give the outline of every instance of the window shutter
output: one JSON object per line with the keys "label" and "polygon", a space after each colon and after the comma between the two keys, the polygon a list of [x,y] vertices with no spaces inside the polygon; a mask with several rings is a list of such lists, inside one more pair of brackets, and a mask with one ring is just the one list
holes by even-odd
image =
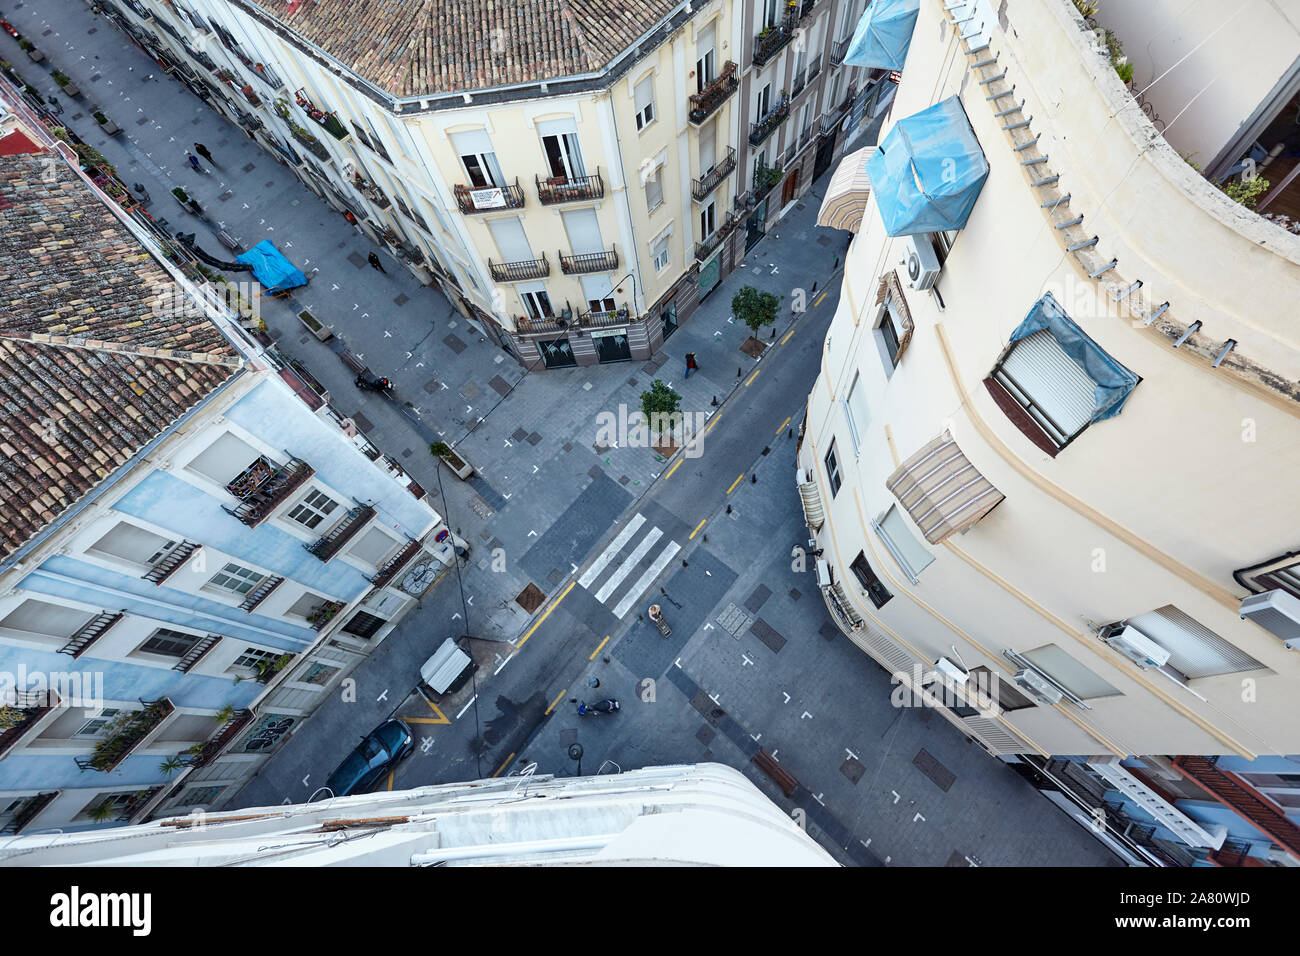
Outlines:
{"label": "window shutter", "polygon": [[1264,669],[1264,665],[1174,606],[1170,605],[1130,619],[1126,622],[1170,652],[1169,665],[1189,678],[1195,678],[1235,672]]}
{"label": "window shutter", "polygon": [[1004,360],[995,378],[1016,397],[1027,396],[1038,407],[1027,410],[1058,445],[1063,444],[1089,424],[1096,406],[1095,396],[1096,384],[1060,346],[1049,330],[1041,329],[1016,342]]}

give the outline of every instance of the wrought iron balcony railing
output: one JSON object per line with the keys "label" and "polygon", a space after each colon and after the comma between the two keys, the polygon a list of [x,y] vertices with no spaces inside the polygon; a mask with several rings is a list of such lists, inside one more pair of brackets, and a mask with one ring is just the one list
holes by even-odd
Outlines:
{"label": "wrought iron balcony railing", "polygon": [[187,673],[221,641],[221,635],[209,634],[197,642],[172,668],[182,673]]}
{"label": "wrought iron balcony railing", "polygon": [[810,84],[820,74],[822,63],[822,56],[819,52],[810,62],[807,69],[807,79]]}
{"label": "wrought iron balcony railing", "polygon": [[459,209],[464,214],[491,212],[501,209],[514,209],[523,208],[525,204],[525,195],[516,178],[515,184],[502,187],[477,187],[460,184],[455,185],[454,191]]}
{"label": "wrought iron balcony railing", "polygon": [[12,814],[4,827],[0,829],[0,834],[9,835],[20,833],[35,817],[59,795],[60,791],[55,790],[38,794],[26,798]]}
{"label": "wrought iron balcony railing", "polygon": [[372,584],[376,588],[383,588],[393,581],[401,571],[420,550],[422,546],[420,541],[412,539],[381,566],[374,577],[370,579]]}
{"label": "wrought iron balcony railing", "polygon": [[15,707],[21,711],[19,719],[10,726],[0,731],[0,758],[14,747],[36,724],[39,720],[60,704],[58,694],[52,690],[40,695],[24,691],[14,692],[8,706]]}
{"label": "wrought iron balcony railing", "polygon": [[719,228],[710,236],[695,244],[695,257],[698,262],[705,262],[721,245],[734,230],[739,219],[733,214],[728,214],[727,218]]}
{"label": "wrought iron balcony railing", "polygon": [[274,465],[264,458],[260,458],[226,487],[235,496],[241,498],[239,506],[224,509],[249,527],[255,527],[267,517],[299,487],[314,475],[314,469],[301,459],[291,457],[282,465]]}
{"label": "wrought iron balcony railing", "polygon": [[761,67],[766,63],[793,38],[796,19],[792,12],[775,26],[767,28],[755,37],[752,58],[754,65]]}
{"label": "wrought iron balcony railing", "polygon": [[710,82],[698,93],[690,96],[688,118],[691,123],[697,125],[708,119],[738,88],[737,66],[734,61],[727,61],[718,76]]}
{"label": "wrought iron balcony railing", "polygon": [[596,310],[580,313],[578,317],[579,326],[586,328],[604,328],[627,324],[631,319],[630,308],[625,304],[614,310]]}
{"label": "wrought iron balcony railing", "polygon": [[206,766],[219,756],[233,741],[243,729],[249,725],[255,716],[252,710],[244,709],[235,712],[218,730],[214,736],[190,752],[186,761],[189,766],[196,768]]}
{"label": "wrought iron balcony railing", "polygon": [[141,576],[145,580],[158,586],[173,573],[201,546],[197,543],[184,540],[158,560]]}
{"label": "wrought iron balcony railing", "polygon": [[785,121],[789,113],[789,96],[783,96],[758,122],[751,124],[749,141],[752,146],[757,146],[765,140]]}
{"label": "wrought iron balcony railing", "polygon": [[545,180],[535,176],[536,187],[540,203],[544,205],[553,205],[568,202],[598,199],[604,197],[604,184],[598,168],[593,175],[580,177],[551,177]]}
{"label": "wrought iron balcony railing", "polygon": [[799,96],[804,89],[807,81],[807,71],[806,68],[798,73],[793,79],[790,94],[792,99]]}
{"label": "wrought iron balcony railing", "polygon": [[380,209],[387,209],[391,206],[391,202],[382,189],[376,184],[358,174],[354,174],[352,184],[355,189]]}
{"label": "wrought iron balcony railing", "polygon": [[295,99],[299,107],[315,122],[322,127],[336,139],[342,141],[350,137],[350,132],[334,114],[320,109],[307,97],[303,88],[295,91]]}
{"label": "wrought iron balcony railing", "polygon": [[851,42],[851,37],[847,37],[838,41],[833,45],[830,59],[832,66],[837,66],[842,63],[846,55],[849,43]]}
{"label": "wrought iron balcony railing", "polygon": [[165,697],[153,701],[141,701],[142,708],[120,720],[115,719],[108,734],[97,742],[90,757],[78,757],[74,760],[82,771],[91,770],[109,773],[131,754],[139,744],[175,710],[173,703]]}
{"label": "wrought iron balcony railing", "polygon": [[337,553],[377,512],[373,506],[360,504],[353,507],[328,531],[312,544],[304,544],[305,548],[322,561],[327,561]]}
{"label": "wrought iron balcony railing", "polygon": [[123,618],[126,610],[116,612],[104,611],[94,617],[78,630],[58,652],[78,657],[106,632]]}
{"label": "wrought iron balcony railing", "polygon": [[562,272],[567,275],[583,274],[606,271],[617,270],[619,261],[616,249],[611,249],[605,252],[571,255],[573,256],[559,255]]}
{"label": "wrought iron balcony railing", "polygon": [[274,575],[269,575],[247,594],[239,606],[241,610],[250,612],[254,609],[286,579],[282,576]]}
{"label": "wrought iron balcony railing", "polygon": [[723,158],[717,162],[699,179],[693,180],[692,189],[693,198],[697,201],[702,201],[718,187],[728,175],[736,169],[735,149],[728,147]]}
{"label": "wrought iron balcony railing", "polygon": [[550,274],[550,263],[543,252],[539,259],[500,263],[495,262],[489,259],[489,269],[493,279],[499,282],[511,282],[542,278]]}
{"label": "wrought iron balcony railing", "polygon": [[826,112],[821,121],[821,133],[828,135],[836,129],[852,108],[853,103],[856,98],[856,87],[850,87],[846,96],[843,101]]}
{"label": "wrought iron balcony railing", "polygon": [[319,159],[329,161],[330,153],[318,139],[300,127],[291,123],[290,128],[291,134],[306,150]]}

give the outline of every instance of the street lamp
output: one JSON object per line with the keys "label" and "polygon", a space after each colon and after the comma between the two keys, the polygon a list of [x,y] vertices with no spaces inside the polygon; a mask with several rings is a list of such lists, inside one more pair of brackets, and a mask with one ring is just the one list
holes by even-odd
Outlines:
{"label": "street lamp", "polygon": [[574,742],[568,749],[568,756],[573,760],[577,762],[577,775],[581,777],[581,761],[584,751],[580,743]]}

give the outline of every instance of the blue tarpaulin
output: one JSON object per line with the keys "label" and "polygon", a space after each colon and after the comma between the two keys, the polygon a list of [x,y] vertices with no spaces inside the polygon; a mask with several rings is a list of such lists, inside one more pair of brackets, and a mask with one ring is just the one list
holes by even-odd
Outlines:
{"label": "blue tarpaulin", "polygon": [[255,277],[265,288],[268,293],[277,293],[308,284],[305,275],[292,264],[283,254],[278,251],[270,240],[262,240],[250,250],[235,257],[236,262],[245,263],[252,266]]}
{"label": "blue tarpaulin", "polygon": [[1011,342],[1016,342],[1038,331],[1047,330],[1062,349],[1096,384],[1094,395],[1095,404],[1091,419],[1095,423],[1118,415],[1140,378],[1113,359],[1071,320],[1050,292],[1037,301],[1027,317],[1011,334]]}
{"label": "blue tarpaulin", "polygon": [[888,236],[902,236],[963,228],[989,173],[989,166],[958,97],[954,96],[896,122],[865,166]]}
{"label": "blue tarpaulin", "polygon": [[845,65],[894,70],[902,70],[919,11],[919,0],[871,0],[856,29],[843,61]]}

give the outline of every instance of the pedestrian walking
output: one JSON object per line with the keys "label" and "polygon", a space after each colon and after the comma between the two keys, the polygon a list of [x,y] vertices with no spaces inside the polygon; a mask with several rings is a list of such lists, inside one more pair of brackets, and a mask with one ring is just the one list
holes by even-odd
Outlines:
{"label": "pedestrian walking", "polygon": [[685,355],[686,373],[685,378],[689,378],[690,371],[698,371],[699,367],[696,361],[695,354],[694,352],[690,352]]}
{"label": "pedestrian walking", "polygon": [[378,256],[372,251],[368,255],[368,261],[371,266],[382,273],[387,274]]}
{"label": "pedestrian walking", "polygon": [[212,165],[217,165],[212,155],[205,145],[200,143],[195,143],[194,148],[195,152],[200,155]]}
{"label": "pedestrian walking", "polygon": [[203,173],[204,170],[199,161],[198,157],[191,152],[187,150],[186,155],[188,161],[193,170],[199,173]]}

